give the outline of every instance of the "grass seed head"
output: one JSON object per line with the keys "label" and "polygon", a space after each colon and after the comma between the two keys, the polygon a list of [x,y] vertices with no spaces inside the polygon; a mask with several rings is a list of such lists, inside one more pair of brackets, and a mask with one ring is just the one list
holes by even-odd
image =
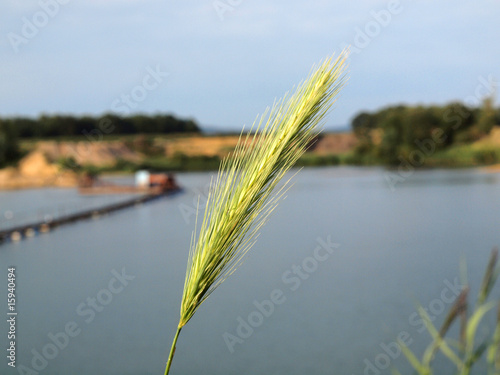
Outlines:
{"label": "grass seed head", "polygon": [[254,243],[261,228],[285,191],[287,184],[278,186],[279,182],[299,158],[320,130],[323,121],[345,81],[345,69],[347,52],[345,51],[335,59],[328,58],[311,72],[308,78],[300,84],[293,95],[287,95],[262,116],[247,135],[240,136],[240,140],[233,153],[222,162],[217,178],[212,182],[197,241],[192,240],[187,269],[181,306],[180,329],[188,322],[205,299],[240,265],[244,256]]}

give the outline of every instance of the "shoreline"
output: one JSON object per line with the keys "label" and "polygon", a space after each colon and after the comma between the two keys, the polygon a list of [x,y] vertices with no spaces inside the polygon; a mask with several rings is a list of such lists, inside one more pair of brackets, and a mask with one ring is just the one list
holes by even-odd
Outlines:
{"label": "shoreline", "polygon": [[[0,191],[48,187],[74,188],[78,186],[78,180],[83,172],[116,176],[133,174],[137,170],[149,170],[153,172],[212,172],[218,170],[221,160],[232,151],[239,137],[229,134],[210,136],[199,135],[180,137],[162,137],[140,138],[135,144],[127,138],[95,142],[81,140],[69,141],[45,140],[36,142],[25,148],[26,155],[15,167],[11,166],[0,170]],[[380,167],[389,170],[398,170],[402,165],[388,165],[374,158],[368,153],[363,154],[356,150],[358,142],[353,132],[322,133],[307,152],[297,161],[296,166],[304,168],[313,167],[347,166],[360,167]],[[495,143],[486,140],[476,144],[460,145],[428,155],[421,165],[411,166],[416,170],[478,168],[489,173],[500,173],[500,166],[498,162],[500,155]]]}
{"label": "shoreline", "polygon": [[[17,179],[10,180],[8,183],[2,183],[2,173],[5,169],[0,170],[0,192],[4,192],[25,190],[47,188],[78,189],[78,182],[68,183],[67,181],[64,183],[57,182],[65,179],[64,178],[66,175],[64,171],[59,174],[48,179],[38,178],[28,178],[21,176]],[[500,173],[500,163],[495,165],[485,166],[432,166],[415,168],[415,172],[420,172],[438,170],[474,170],[482,172],[486,174],[496,174]],[[393,167],[381,165],[365,165],[343,164],[321,164],[319,165],[313,165],[297,166],[293,168],[313,169],[318,168],[343,168],[347,167],[352,168],[367,169],[365,168],[383,169],[387,171],[397,171],[398,167]],[[101,175],[102,179],[117,177],[133,177],[135,171],[106,171]],[[201,170],[180,170],[175,172],[176,174],[214,172],[217,172],[217,169],[203,169]]]}

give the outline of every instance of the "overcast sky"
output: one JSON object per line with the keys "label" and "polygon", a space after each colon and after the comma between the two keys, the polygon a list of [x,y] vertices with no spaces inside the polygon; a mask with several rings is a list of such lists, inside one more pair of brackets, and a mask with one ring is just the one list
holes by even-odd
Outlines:
{"label": "overcast sky", "polygon": [[168,112],[196,119],[202,126],[234,130],[252,124],[258,114],[307,76],[313,64],[350,44],[352,48],[349,71],[350,79],[327,122],[327,127],[345,126],[360,110],[374,110],[384,106],[400,103],[442,104],[455,100],[477,102],[487,93],[488,80],[500,81],[500,2],[496,0],[388,0],[334,1],[192,0],[176,1],[154,0],[43,0],[1,0],[0,5],[0,66],[2,83],[0,87],[0,116],[20,115],[37,116],[42,113],[90,114],[96,115],[112,111],[124,114]]}

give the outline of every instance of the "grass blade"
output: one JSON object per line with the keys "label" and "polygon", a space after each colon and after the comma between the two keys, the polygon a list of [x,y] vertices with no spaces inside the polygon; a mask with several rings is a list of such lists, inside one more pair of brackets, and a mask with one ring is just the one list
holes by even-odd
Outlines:
{"label": "grass blade", "polygon": [[498,258],[498,248],[493,248],[488,265],[479,291],[478,300],[479,305],[483,304],[487,299],[489,294],[495,283],[498,276],[498,270],[495,270],[496,265]]}

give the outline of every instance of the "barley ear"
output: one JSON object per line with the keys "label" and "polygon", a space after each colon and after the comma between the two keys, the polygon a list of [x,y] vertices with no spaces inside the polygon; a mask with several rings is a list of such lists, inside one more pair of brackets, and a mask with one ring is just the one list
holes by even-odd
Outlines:
{"label": "barley ear", "polygon": [[319,131],[327,114],[346,80],[345,69],[348,51],[343,51],[335,60],[331,57],[312,69],[308,78],[298,86],[293,95],[287,95],[262,116],[247,135],[242,135],[233,153],[222,161],[217,178],[211,184],[204,214],[196,241],[194,233],[191,244],[181,304],[179,323],[167,364],[165,374],[168,374],[180,331],[192,317],[200,306],[210,295],[241,263],[245,255],[254,243],[260,229],[265,223],[286,189],[287,183],[278,187],[280,181],[305,151]]}

